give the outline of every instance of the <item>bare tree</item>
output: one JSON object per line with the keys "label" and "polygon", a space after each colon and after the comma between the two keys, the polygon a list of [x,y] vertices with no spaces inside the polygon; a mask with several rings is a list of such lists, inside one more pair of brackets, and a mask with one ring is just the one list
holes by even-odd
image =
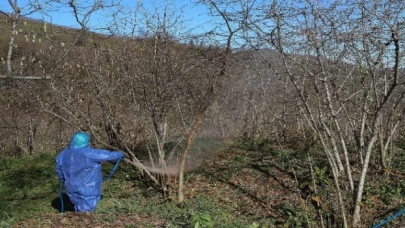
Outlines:
{"label": "bare tree", "polygon": [[[13,73],[13,66],[12,62],[13,56],[13,51],[15,48],[15,40],[18,33],[19,24],[21,17],[25,17],[37,12],[46,13],[46,7],[50,5],[53,2],[49,0],[40,1],[42,0],[32,0],[28,1],[25,5],[20,5],[17,0],[8,0],[8,3],[12,11],[8,12],[0,10],[0,13],[8,17],[11,22],[11,31],[10,38],[8,46],[8,50],[6,58],[7,70],[7,75],[10,79]],[[32,77],[32,79],[39,79],[36,77]],[[6,78],[5,76],[1,76],[0,78]]]}
{"label": "bare tree", "polygon": [[[362,197],[371,157],[380,136],[381,166],[385,167],[385,149],[394,134],[396,127],[403,115],[403,96],[404,90],[402,72],[402,51],[404,24],[404,6],[394,2],[380,1],[371,3],[362,1],[333,1],[326,4],[308,0],[297,4],[285,2],[214,1],[214,2],[231,21],[242,26],[243,30],[234,36],[244,39],[246,45],[263,53],[268,49],[277,50],[280,57],[278,62],[263,55],[262,56],[269,66],[280,79],[286,90],[294,97],[300,113],[310,129],[315,133],[324,153],[325,158],[328,162],[333,179],[342,223],[344,227],[349,227],[349,222],[355,227],[360,226],[360,213]],[[360,177],[354,178],[352,171],[353,163],[362,169]],[[352,221],[348,221],[348,207],[353,208]],[[349,152],[348,146],[354,147],[358,153],[354,154]],[[285,83],[284,78],[288,78],[289,83]],[[343,129],[351,129],[344,133]]]}
{"label": "bare tree", "polygon": [[[340,11],[341,2],[334,2],[327,6],[323,6],[311,1],[307,1],[303,7],[291,8],[274,4],[271,12],[275,20],[275,28],[270,35],[271,43],[282,55],[286,74],[289,78],[300,98],[302,107],[310,125],[320,139],[331,168],[341,208],[341,212],[344,226],[347,227],[346,214],[339,177],[343,167],[339,157],[341,153],[345,159],[346,175],[352,194],[355,198],[352,226],[357,227],[360,221],[360,208],[363,191],[372,152],[378,136],[379,119],[384,117],[384,110],[390,113],[396,112],[395,105],[391,106],[389,101],[397,102],[402,99],[403,88],[399,85],[399,72],[401,55],[399,51],[400,42],[397,33],[402,29],[400,25],[402,20],[397,11],[388,13],[380,11],[381,7],[380,3],[374,4],[370,7],[364,3],[350,2],[344,4],[358,7],[352,10]],[[358,151],[360,151],[358,163],[362,168],[362,172],[355,190],[347,147],[351,140],[343,135],[342,128],[343,123],[350,123],[353,128],[353,138],[359,139]],[[367,35],[372,30],[377,28],[365,21],[372,21],[380,26],[372,36]],[[353,86],[359,77],[361,73],[361,88]],[[386,35],[387,30],[391,31],[392,37]],[[309,86],[300,83],[304,81],[310,82]],[[299,55],[307,55],[306,61]],[[310,95],[311,88],[316,92]],[[393,64],[383,58],[391,59]],[[341,150],[336,146],[339,141]],[[299,38],[305,42],[296,42]],[[384,15],[390,15],[388,20]],[[350,28],[349,31],[342,28]],[[356,113],[362,113],[359,117]]]}

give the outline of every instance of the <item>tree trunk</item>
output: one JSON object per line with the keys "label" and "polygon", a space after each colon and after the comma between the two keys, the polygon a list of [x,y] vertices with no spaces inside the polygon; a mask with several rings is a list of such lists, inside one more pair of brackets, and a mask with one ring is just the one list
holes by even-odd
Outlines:
{"label": "tree trunk", "polygon": [[185,164],[187,157],[188,152],[191,145],[192,140],[195,132],[199,123],[201,118],[202,118],[202,114],[196,118],[190,131],[187,136],[186,146],[181,156],[180,166],[179,171],[179,177],[178,196],[178,203],[182,203],[184,200],[184,195],[183,191],[184,187],[184,178]]}
{"label": "tree trunk", "polygon": [[8,76],[11,76],[12,74],[13,69],[12,68],[12,60],[11,62],[13,50],[16,34],[17,36],[17,25],[19,20],[20,14],[20,10],[17,8],[15,8],[15,14],[11,16],[12,20],[12,29],[9,43],[8,47],[7,62],[7,72]]}
{"label": "tree trunk", "polygon": [[362,196],[364,188],[365,181],[371,156],[372,150],[377,139],[377,133],[375,133],[373,137],[371,139],[368,145],[365,158],[363,167],[359,182],[355,205],[355,209],[353,215],[353,219],[352,226],[354,227],[358,227],[360,223],[361,219],[360,215],[361,209],[361,204]]}

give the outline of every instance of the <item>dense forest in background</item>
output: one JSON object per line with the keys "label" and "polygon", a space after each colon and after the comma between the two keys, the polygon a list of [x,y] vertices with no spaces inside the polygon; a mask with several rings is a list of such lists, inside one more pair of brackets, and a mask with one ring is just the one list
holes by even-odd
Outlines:
{"label": "dense forest in background", "polygon": [[[150,12],[139,6],[144,22],[131,20],[131,13],[112,18],[106,34],[91,32],[87,23],[90,15],[102,8],[102,2],[84,7],[66,0],[66,7],[70,7],[81,29],[71,29],[25,18],[15,1],[14,12],[4,12],[0,16],[0,28],[3,32],[0,36],[0,130],[0,152],[2,157],[31,155],[57,152],[66,145],[73,132],[83,130],[90,132],[95,145],[125,151],[140,166],[138,159],[149,159],[151,164],[164,170],[179,166],[179,201],[182,202],[183,174],[189,148],[194,139],[211,138],[241,142],[251,150],[264,142],[306,153],[313,151],[326,162],[328,176],[333,180],[328,191],[338,204],[333,210],[338,225],[357,227],[361,222],[360,215],[364,190],[370,170],[385,175],[391,168],[396,155],[403,152],[405,103],[405,86],[403,66],[405,21],[404,7],[400,2],[386,1],[365,2],[359,1],[334,1],[321,5],[314,1],[305,1],[297,5],[280,2],[230,1],[197,1],[207,7],[217,26],[212,32],[204,34],[181,33],[180,12],[168,18],[169,4]],[[166,192],[166,185],[172,179],[163,173],[156,175],[147,171],[147,176]],[[324,226],[320,213],[320,224]]]}

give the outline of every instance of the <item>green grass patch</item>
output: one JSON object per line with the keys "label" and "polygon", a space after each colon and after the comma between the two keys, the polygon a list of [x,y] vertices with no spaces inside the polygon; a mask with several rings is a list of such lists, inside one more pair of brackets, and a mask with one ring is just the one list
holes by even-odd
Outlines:
{"label": "green grass patch", "polygon": [[53,198],[49,196],[57,197],[57,193],[58,183],[55,175],[53,169],[54,164],[53,160],[53,156],[47,155],[36,156],[22,159],[3,159],[0,163],[1,170],[0,173],[0,220],[19,219],[29,216],[33,211],[46,213],[51,212],[56,212],[56,209],[51,206]]}

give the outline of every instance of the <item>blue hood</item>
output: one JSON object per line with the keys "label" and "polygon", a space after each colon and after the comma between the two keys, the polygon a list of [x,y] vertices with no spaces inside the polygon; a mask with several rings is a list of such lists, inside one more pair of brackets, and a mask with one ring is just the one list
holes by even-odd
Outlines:
{"label": "blue hood", "polygon": [[75,134],[74,134],[71,139],[69,146],[71,148],[81,148],[88,147],[90,144],[90,137],[88,133],[84,132],[79,132]]}

